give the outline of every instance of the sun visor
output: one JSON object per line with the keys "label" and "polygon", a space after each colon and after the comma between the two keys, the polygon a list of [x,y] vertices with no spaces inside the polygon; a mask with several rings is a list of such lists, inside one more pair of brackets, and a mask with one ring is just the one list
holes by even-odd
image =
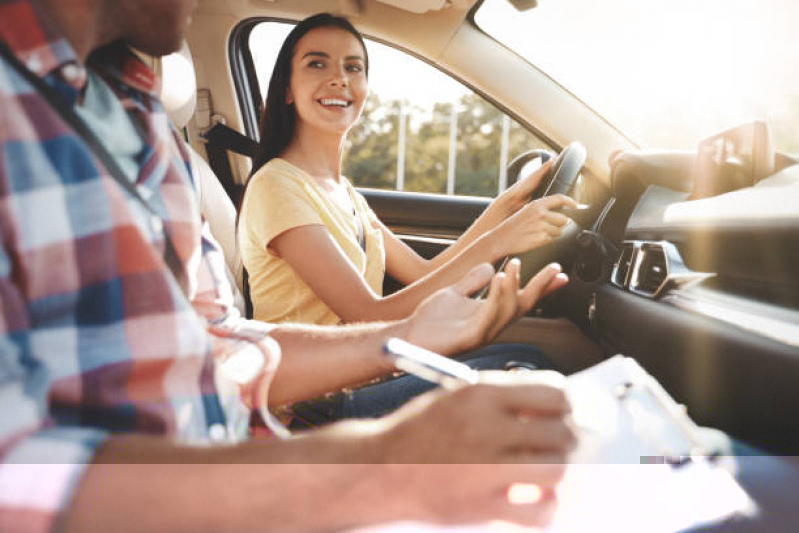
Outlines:
{"label": "sun visor", "polygon": [[379,2],[414,13],[424,13],[428,11],[437,11],[450,4],[453,3],[457,5],[467,3],[462,1],[450,2],[446,0],[377,0]]}

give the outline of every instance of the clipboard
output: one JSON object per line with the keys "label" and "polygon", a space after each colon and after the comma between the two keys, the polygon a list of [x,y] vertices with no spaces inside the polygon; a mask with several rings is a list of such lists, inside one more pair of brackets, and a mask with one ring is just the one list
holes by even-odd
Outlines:
{"label": "clipboard", "polygon": [[723,432],[697,425],[689,417],[684,406],[677,403],[660,384],[633,359],[619,354],[605,361],[568,377],[566,387],[579,437],[578,446],[570,456],[567,473],[559,489],[560,504],[548,533],[556,533],[611,528],[617,533],[671,533],[735,518],[744,519],[756,516],[759,512],[757,505],[735,479],[735,459],[732,455],[732,442]]}
{"label": "clipboard", "polygon": [[[753,518],[761,511],[734,477],[730,440],[722,432],[698,426],[660,384],[633,359],[619,354],[591,367],[566,378],[566,390],[572,405],[572,414],[579,436],[578,448],[571,454],[565,477],[557,490],[559,505],[551,524],[543,530],[547,533],[567,533],[611,530],[615,533],[674,533],[727,520]],[[488,523],[444,526],[414,522],[397,522],[358,529],[356,533],[530,533],[543,531],[497,521]]]}
{"label": "clipboard", "polygon": [[573,409],[573,417],[580,437],[578,447],[570,457],[570,462],[576,464],[657,464],[664,463],[679,466],[691,460],[717,460],[732,453],[731,441],[722,432],[698,426],[689,417],[684,406],[677,403],[660,384],[633,359],[619,354],[607,360],[568,377],[566,387]]}

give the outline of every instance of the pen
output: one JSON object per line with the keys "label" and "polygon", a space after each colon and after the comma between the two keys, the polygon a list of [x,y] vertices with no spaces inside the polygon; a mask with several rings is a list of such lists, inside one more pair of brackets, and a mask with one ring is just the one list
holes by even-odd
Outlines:
{"label": "pen", "polygon": [[415,376],[449,389],[457,388],[463,384],[474,384],[478,382],[478,372],[463,363],[450,359],[397,338],[389,338],[383,348],[385,354],[392,360],[397,368]]}

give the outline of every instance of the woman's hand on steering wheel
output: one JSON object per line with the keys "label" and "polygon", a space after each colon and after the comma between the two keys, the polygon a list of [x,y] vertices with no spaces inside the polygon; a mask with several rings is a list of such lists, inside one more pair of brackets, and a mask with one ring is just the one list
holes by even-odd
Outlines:
{"label": "woman's hand on steering wheel", "polygon": [[512,185],[495,198],[487,208],[484,217],[492,222],[492,226],[496,226],[519,211],[531,200],[531,196],[538,187],[542,181],[548,174],[553,164],[553,159],[545,163],[539,168],[529,174]]}
{"label": "woman's hand on steering wheel", "polygon": [[499,255],[511,255],[523,253],[547,244],[560,235],[563,227],[567,224],[569,218],[557,210],[565,208],[577,209],[578,203],[570,197],[561,194],[557,194],[535,200],[527,204],[505,220],[491,232],[497,246]]}

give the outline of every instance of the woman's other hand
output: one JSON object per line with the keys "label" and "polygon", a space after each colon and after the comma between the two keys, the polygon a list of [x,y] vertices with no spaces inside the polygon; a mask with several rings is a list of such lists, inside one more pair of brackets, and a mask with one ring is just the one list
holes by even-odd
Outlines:
{"label": "woman's other hand", "polygon": [[[567,284],[568,278],[557,264],[548,265],[531,278],[524,287],[520,288],[520,262],[514,258],[506,266],[503,272],[495,273],[490,264],[481,264],[474,268],[458,283],[438,291],[422,302],[408,321],[408,331],[404,338],[413,343],[436,352],[449,355],[477,347],[490,341],[506,326],[529,311],[541,298]],[[470,299],[470,295],[483,288],[487,284],[491,284],[486,299]]]}

